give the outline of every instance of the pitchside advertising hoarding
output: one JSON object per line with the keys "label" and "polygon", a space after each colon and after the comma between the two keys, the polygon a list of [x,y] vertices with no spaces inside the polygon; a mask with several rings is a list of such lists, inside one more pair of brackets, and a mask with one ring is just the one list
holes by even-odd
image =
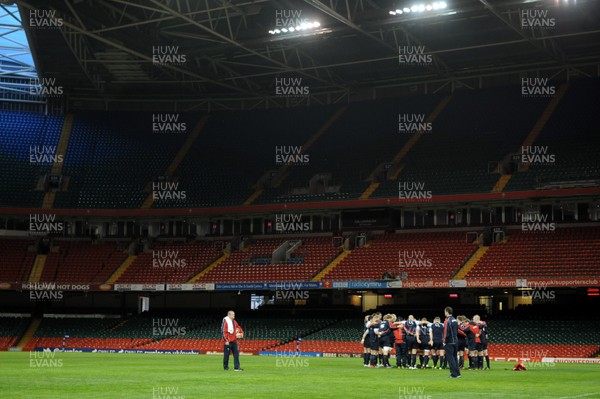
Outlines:
{"label": "pitchside advertising hoarding", "polygon": [[152,292],[163,291],[246,291],[267,290],[271,291],[284,290],[354,289],[386,289],[449,288],[521,288],[542,287],[546,288],[577,287],[600,287],[600,278],[563,278],[561,279],[470,279],[458,280],[436,279],[409,279],[384,281],[376,280],[355,281],[335,280],[326,279],[320,282],[265,282],[243,283],[195,283],[173,284],[83,284],[35,283],[16,283],[0,282],[0,290],[29,291],[66,291],[77,292],[100,291],[141,292],[148,291]]}

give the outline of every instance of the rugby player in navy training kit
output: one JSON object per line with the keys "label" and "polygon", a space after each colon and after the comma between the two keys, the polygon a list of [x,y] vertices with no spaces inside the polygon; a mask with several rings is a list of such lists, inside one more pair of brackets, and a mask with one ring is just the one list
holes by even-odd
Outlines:
{"label": "rugby player in navy training kit", "polygon": [[416,355],[419,345],[416,339],[416,333],[417,323],[413,315],[409,315],[407,320],[405,322],[403,327],[406,334],[406,341],[408,357],[408,363],[409,369],[416,369]]}

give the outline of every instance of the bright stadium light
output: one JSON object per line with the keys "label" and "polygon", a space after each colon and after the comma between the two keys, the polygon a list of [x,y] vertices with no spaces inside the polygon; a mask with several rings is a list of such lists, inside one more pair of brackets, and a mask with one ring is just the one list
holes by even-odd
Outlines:
{"label": "bright stadium light", "polygon": [[436,1],[432,3],[426,3],[414,4],[409,7],[398,8],[395,10],[388,11],[390,15],[400,15],[410,13],[410,12],[417,13],[429,12],[441,10],[447,8],[447,3],[442,1]]}
{"label": "bright stadium light", "polygon": [[[303,22],[296,26],[291,26],[274,29],[268,31],[269,34],[274,34],[276,35],[282,33],[292,33],[296,32],[307,31],[311,29],[315,29],[320,27],[322,25],[317,21],[312,22]],[[392,14],[390,11],[390,14],[394,15],[396,14]]]}

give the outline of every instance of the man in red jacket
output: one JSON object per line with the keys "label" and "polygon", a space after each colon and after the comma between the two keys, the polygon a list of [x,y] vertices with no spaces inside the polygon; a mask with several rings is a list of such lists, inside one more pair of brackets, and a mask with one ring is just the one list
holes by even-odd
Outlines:
{"label": "man in red jacket", "polygon": [[235,311],[229,311],[227,316],[223,318],[221,329],[222,335],[224,342],[224,358],[223,362],[224,370],[229,371],[229,361],[230,353],[233,353],[234,359],[234,371],[244,371],[240,366],[239,357],[239,350],[237,340],[243,338],[243,331],[235,319]]}

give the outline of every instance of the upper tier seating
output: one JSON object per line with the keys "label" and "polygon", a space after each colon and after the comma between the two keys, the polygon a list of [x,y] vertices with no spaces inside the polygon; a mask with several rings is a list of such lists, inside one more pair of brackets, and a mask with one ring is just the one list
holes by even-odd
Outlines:
{"label": "upper tier seating", "polygon": [[56,148],[63,123],[63,117],[29,113],[17,113],[0,110],[0,185],[3,189],[0,195],[0,205],[7,207],[41,207],[44,195],[43,191],[35,191],[38,178],[50,172],[52,163],[48,162],[40,163],[32,162],[30,155],[33,146],[48,146]]}
{"label": "upper tier seating", "polygon": [[[481,90],[456,90],[448,104],[433,122],[431,131],[424,134],[400,162],[402,170],[397,180],[385,180],[373,194],[371,198],[398,198],[398,182],[424,183],[426,189],[436,195],[490,192],[500,175],[492,172],[496,164],[518,150],[551,99],[522,97],[519,85]],[[213,112],[187,154],[171,175],[181,191],[186,191],[185,199],[163,199],[154,201],[153,208],[185,208],[241,205],[256,189],[256,183],[268,172],[279,170],[282,166],[274,161],[277,146],[303,146],[339,110],[341,106],[316,106],[303,108]],[[88,112],[76,114],[64,162],[63,175],[69,178],[67,191],[57,192],[54,208],[134,209],[140,207],[151,193],[151,182],[164,174],[202,116],[198,114],[180,114],[178,122],[186,123],[186,133],[153,133],[151,113]],[[441,101],[442,95],[426,95],[348,104],[346,110],[305,152],[309,157],[309,163],[290,167],[280,187],[266,189],[256,200],[256,204],[357,199],[369,185],[368,175],[381,163],[391,161],[413,134],[398,132],[399,115],[427,117]],[[548,146],[548,152],[556,156],[556,162],[550,165],[532,165],[527,172],[516,172],[508,183],[506,191],[529,190],[551,181],[600,179],[600,166],[597,155],[600,150],[594,106],[598,101],[600,83],[594,78],[572,83],[534,145]],[[35,191],[38,177],[50,172],[50,165],[31,164],[29,158],[29,145],[57,145],[64,118],[43,115],[0,112],[0,168],[0,183],[6,188],[0,195],[0,206],[40,207],[44,196],[43,191]],[[307,187],[309,179],[317,173],[331,173],[330,185],[341,185],[338,193],[292,194],[294,188]]]}
{"label": "upper tier seating", "polygon": [[[151,192],[151,182],[164,174],[175,155],[184,142],[186,134],[180,133],[153,133],[152,113],[94,113],[76,114],[62,173],[70,178],[68,192],[57,192],[55,208],[127,209],[139,208]],[[186,122],[190,131],[198,118],[182,114],[179,122]]]}
{"label": "upper tier seating", "polygon": [[514,173],[506,188],[506,191],[520,191],[538,187],[551,182],[557,182],[600,179],[600,137],[598,133],[597,112],[597,105],[600,101],[600,82],[595,80],[572,83],[533,146],[541,146],[540,150],[547,150],[548,154],[554,155],[554,161],[547,164],[543,162],[531,164],[528,171]]}
{"label": "upper tier seating", "polygon": [[522,98],[519,87],[494,88],[477,91],[456,91],[448,105],[432,124],[432,131],[424,134],[402,162],[405,166],[397,181],[384,181],[372,197],[386,197],[399,198],[398,182],[416,182],[425,184],[424,190],[431,191],[433,196],[448,194],[479,193],[489,193],[500,175],[488,172],[488,164],[502,160],[504,156],[513,151],[524,141],[549,99]]}
{"label": "upper tier seating", "polygon": [[[280,187],[266,190],[256,202],[261,203],[295,202],[357,199],[369,185],[367,178],[377,165],[384,162],[389,162],[409,139],[412,135],[398,132],[398,114],[403,113],[416,113],[429,114],[440,100],[442,96],[416,96],[375,102],[363,102],[350,104],[342,116],[307,151],[311,161],[306,165],[300,165],[292,167],[289,174]],[[290,190],[295,187],[308,187],[308,183],[313,174],[322,173],[332,173],[332,184],[341,184],[340,193],[320,194],[305,194],[291,195]]]}

